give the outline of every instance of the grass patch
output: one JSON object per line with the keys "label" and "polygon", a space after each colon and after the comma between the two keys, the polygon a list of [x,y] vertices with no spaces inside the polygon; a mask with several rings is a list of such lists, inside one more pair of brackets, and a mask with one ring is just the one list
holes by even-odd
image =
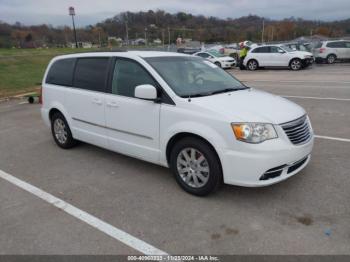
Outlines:
{"label": "grass patch", "polygon": [[55,56],[63,54],[91,51],[94,51],[90,49],[76,49],[64,48],[58,49],[0,49],[0,97],[6,97],[27,92],[31,92],[37,90],[37,83],[41,83],[45,70],[50,60]]}

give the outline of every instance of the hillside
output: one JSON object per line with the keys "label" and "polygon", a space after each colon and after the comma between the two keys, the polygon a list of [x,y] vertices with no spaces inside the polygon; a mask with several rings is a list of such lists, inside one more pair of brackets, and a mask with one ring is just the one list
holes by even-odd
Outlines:
{"label": "hillside", "polygon": [[[339,21],[326,22],[320,21],[310,21],[301,19],[291,18],[280,20],[272,20],[252,15],[245,16],[235,19],[221,19],[213,17],[197,16],[191,14],[180,12],[175,14],[171,14],[161,10],[153,11],[151,10],[147,12],[127,12],[119,14],[114,17],[93,25],[77,29],[78,41],[89,41],[94,43],[107,42],[107,36],[114,36],[125,39],[127,34],[127,27],[129,39],[144,38],[145,34],[148,40],[160,39],[167,43],[169,35],[172,43],[179,36],[205,42],[236,42],[245,39],[249,39],[253,41],[260,41],[263,21],[265,21],[265,31],[264,40],[276,41],[293,39],[300,36],[314,34],[319,34],[331,37],[339,37],[350,34],[350,19]],[[18,23],[11,25],[4,23],[0,23],[0,47],[11,47],[15,46],[30,47],[36,47],[45,45],[50,46],[63,46],[73,41],[71,28],[67,27],[53,27],[48,25],[34,26],[25,26]],[[75,18],[79,21],[79,15]]]}

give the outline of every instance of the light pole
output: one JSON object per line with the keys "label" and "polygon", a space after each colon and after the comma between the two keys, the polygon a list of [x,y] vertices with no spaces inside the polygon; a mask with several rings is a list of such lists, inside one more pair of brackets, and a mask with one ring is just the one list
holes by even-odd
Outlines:
{"label": "light pole", "polygon": [[263,19],[262,32],[262,38],[261,42],[264,43],[264,38],[265,24],[264,17]]}
{"label": "light pole", "polygon": [[170,49],[170,37],[171,39],[170,34],[170,27],[166,28],[168,29],[168,52]]}
{"label": "light pole", "polygon": [[145,41],[146,46],[147,44],[147,28],[145,28],[144,33]]}
{"label": "light pole", "polygon": [[77,49],[78,47],[77,38],[75,26],[74,15],[75,17],[75,11],[74,7],[69,7],[69,14],[72,18],[73,27],[74,35],[75,43]]}
{"label": "light pole", "polygon": [[128,21],[125,21],[125,25],[126,35],[126,39],[127,47],[129,44],[129,37],[128,30],[129,32],[128,25]]}

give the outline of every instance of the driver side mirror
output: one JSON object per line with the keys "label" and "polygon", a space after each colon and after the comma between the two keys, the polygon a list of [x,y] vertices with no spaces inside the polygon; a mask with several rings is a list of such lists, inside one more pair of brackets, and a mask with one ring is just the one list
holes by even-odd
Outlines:
{"label": "driver side mirror", "polygon": [[284,50],[280,49],[278,49],[278,53],[282,54],[286,53]]}
{"label": "driver side mirror", "polygon": [[157,98],[157,90],[153,85],[147,84],[143,84],[145,85],[140,85],[136,86],[134,96],[137,98],[148,100],[156,100]]}

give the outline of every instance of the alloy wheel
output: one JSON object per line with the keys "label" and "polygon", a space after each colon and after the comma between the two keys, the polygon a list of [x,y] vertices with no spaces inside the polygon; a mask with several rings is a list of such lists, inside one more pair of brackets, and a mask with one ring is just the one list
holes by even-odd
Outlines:
{"label": "alloy wheel", "polygon": [[182,180],[189,186],[195,188],[199,188],[204,186],[208,181],[210,173],[209,165],[207,160],[203,154],[198,150],[194,148],[185,148],[178,154],[177,161],[177,170]]}
{"label": "alloy wheel", "polygon": [[67,140],[68,136],[68,134],[66,126],[63,120],[59,118],[56,118],[54,122],[54,133],[56,138],[60,144],[65,144]]}
{"label": "alloy wheel", "polygon": [[327,59],[327,61],[329,64],[333,64],[335,61],[335,57],[332,55],[330,55]]}
{"label": "alloy wheel", "polygon": [[254,61],[250,61],[248,65],[248,68],[253,71],[256,70],[257,66],[257,63]]}
{"label": "alloy wheel", "polygon": [[291,62],[291,66],[292,70],[299,70],[301,67],[301,61],[297,59],[296,59]]}

